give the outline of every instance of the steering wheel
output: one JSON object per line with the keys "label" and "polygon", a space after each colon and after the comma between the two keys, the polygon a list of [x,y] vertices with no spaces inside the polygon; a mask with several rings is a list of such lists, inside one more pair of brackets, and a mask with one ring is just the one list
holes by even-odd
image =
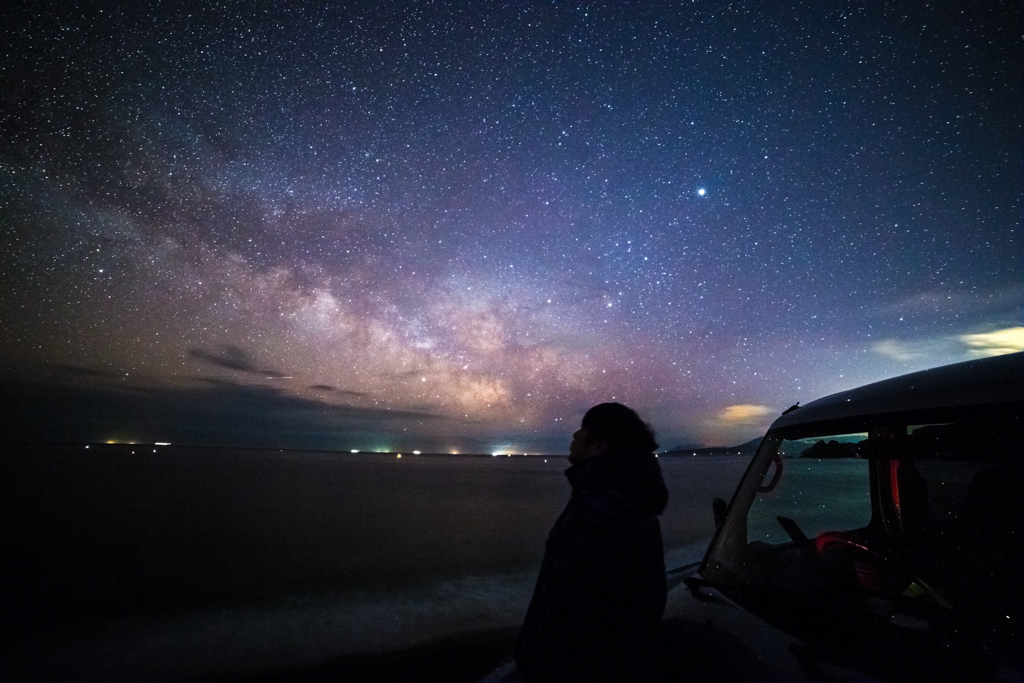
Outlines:
{"label": "steering wheel", "polygon": [[852,533],[839,531],[827,531],[817,535],[813,541],[807,537],[794,520],[779,516],[778,520],[795,544],[813,565],[836,577],[843,575],[853,576],[862,589],[879,590],[889,593],[902,593],[910,585],[916,597],[923,597],[946,609],[952,609],[953,605],[938,591],[924,581],[912,570],[899,561],[867,545],[863,539]]}
{"label": "steering wheel", "polygon": [[[810,564],[824,570],[828,574],[835,576],[852,574],[863,588],[877,588],[879,583],[892,583],[900,572],[894,571],[883,554],[869,547],[852,534],[837,531],[823,532],[813,539],[808,538],[796,522],[780,515],[777,520]],[[862,558],[858,562],[858,554]]]}
{"label": "steering wheel", "polygon": [[851,551],[863,553],[880,562],[885,562],[886,558],[879,552],[865,545],[861,540],[846,532],[834,531],[820,533],[814,540],[815,549],[819,555],[847,551]]}
{"label": "steering wheel", "polygon": [[861,538],[848,532],[828,531],[820,534],[814,539],[814,547],[823,564],[842,574],[852,575],[862,588],[887,592],[899,592],[908,585],[919,580],[916,575],[898,560],[881,551],[871,547]]}

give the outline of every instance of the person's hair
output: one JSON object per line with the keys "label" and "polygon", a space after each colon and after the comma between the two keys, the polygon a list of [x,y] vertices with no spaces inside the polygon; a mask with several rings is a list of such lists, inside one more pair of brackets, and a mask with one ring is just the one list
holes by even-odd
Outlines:
{"label": "person's hair", "polygon": [[582,421],[582,428],[586,430],[588,442],[603,441],[607,443],[611,451],[631,452],[635,451],[652,452],[658,448],[651,428],[643,422],[635,411],[619,403],[602,403],[588,410]]}

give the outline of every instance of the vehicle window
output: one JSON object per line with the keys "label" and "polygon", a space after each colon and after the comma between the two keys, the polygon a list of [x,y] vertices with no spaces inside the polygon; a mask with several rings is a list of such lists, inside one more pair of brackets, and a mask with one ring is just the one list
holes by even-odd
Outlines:
{"label": "vehicle window", "polygon": [[958,515],[969,487],[977,472],[989,466],[985,463],[958,461],[919,460],[915,464],[917,470],[927,485],[928,517],[930,522],[952,522]]}
{"label": "vehicle window", "polygon": [[[775,545],[792,542],[792,538],[778,521],[779,515],[793,520],[810,539],[822,532],[863,528],[871,519],[870,479],[868,461],[858,457],[858,443],[867,438],[867,434],[844,434],[831,436],[781,441],[777,452],[779,457],[769,469],[748,513],[748,542],[758,541]],[[775,474],[781,462],[781,474]],[[772,488],[772,479],[777,476],[777,480]]]}
{"label": "vehicle window", "polygon": [[910,462],[926,485],[927,517],[931,523],[953,522],[957,518],[970,486],[979,471],[990,469],[997,464],[1019,468],[1020,430],[988,424],[951,424],[909,425],[906,449]]}

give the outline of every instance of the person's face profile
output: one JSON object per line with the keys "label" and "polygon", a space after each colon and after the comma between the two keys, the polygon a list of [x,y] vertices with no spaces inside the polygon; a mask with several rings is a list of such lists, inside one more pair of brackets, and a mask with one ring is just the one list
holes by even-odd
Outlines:
{"label": "person's face profile", "polygon": [[574,433],[570,448],[569,461],[574,464],[578,464],[601,456],[608,450],[607,442],[595,440],[590,442],[586,429],[581,427]]}

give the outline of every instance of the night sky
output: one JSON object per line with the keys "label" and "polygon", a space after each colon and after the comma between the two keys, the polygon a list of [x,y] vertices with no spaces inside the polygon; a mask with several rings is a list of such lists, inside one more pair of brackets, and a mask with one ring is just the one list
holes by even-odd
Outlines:
{"label": "night sky", "polygon": [[373,450],[564,452],[584,409],[602,400],[624,401],[652,422],[662,446],[739,443],[758,435],[785,407],[870,381],[991,353],[1024,349],[1024,241],[1021,234],[1022,48],[1018,2],[381,2],[311,3],[135,2],[127,4],[6,3],[0,13],[0,373],[4,439],[126,440]]}

